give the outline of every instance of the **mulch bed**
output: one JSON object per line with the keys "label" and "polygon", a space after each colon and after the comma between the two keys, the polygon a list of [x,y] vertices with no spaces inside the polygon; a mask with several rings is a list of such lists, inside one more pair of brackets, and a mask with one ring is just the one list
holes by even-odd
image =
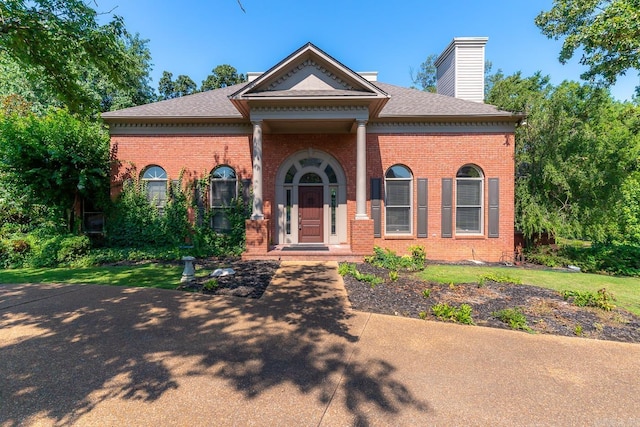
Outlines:
{"label": "mulch bed", "polygon": [[[463,304],[471,305],[473,322],[479,326],[509,329],[511,327],[497,318],[494,313],[499,310],[519,308],[526,317],[528,326],[533,333],[574,336],[607,340],[640,343],[640,317],[618,308],[608,311],[590,307],[579,307],[564,299],[557,291],[533,286],[499,283],[488,281],[480,287],[478,283],[471,283],[450,285],[426,282],[417,279],[414,274],[400,272],[397,281],[389,281],[388,270],[362,263],[356,266],[361,273],[374,274],[379,277],[385,279],[384,283],[374,286],[349,276],[343,278],[353,308],[357,310],[431,320],[439,320],[432,312],[432,307],[439,303],[445,303],[457,307]],[[423,293],[426,289],[429,296],[425,298]]]}
{"label": "mulch bed", "polygon": [[196,264],[197,270],[205,269],[213,271],[219,268],[232,268],[235,274],[215,278],[207,276],[202,276],[196,275],[196,279],[193,283],[182,285],[179,289],[191,291],[201,292],[205,294],[220,295],[228,295],[247,298],[258,299],[262,296],[279,266],[279,261],[247,261],[237,258],[225,258],[221,259],[212,259],[198,260]]}
{"label": "mulch bed", "polygon": [[[350,276],[344,277],[345,286],[353,308],[361,311],[438,321],[431,308],[438,303],[446,303],[457,308],[462,304],[471,305],[474,324],[480,326],[509,329],[509,325],[498,319],[494,314],[497,310],[519,308],[526,317],[528,326],[533,333],[573,336],[616,341],[640,343],[640,317],[618,308],[608,311],[590,307],[579,307],[566,300],[557,291],[533,286],[499,283],[488,281],[482,286],[475,283],[449,285],[420,281],[413,273],[400,272],[397,280],[391,282],[388,270],[360,262],[357,266],[359,272],[373,274],[384,279],[384,283],[374,286],[357,280]],[[195,282],[181,287],[181,289],[215,295],[227,295],[249,298],[260,298],[266,289],[279,266],[278,261],[244,261],[238,258],[197,260],[197,271],[204,269],[212,271],[218,268],[232,268],[236,274],[217,278],[214,283],[209,276],[198,276]],[[422,293],[428,289],[428,299]],[[216,286],[207,286],[208,281]]]}

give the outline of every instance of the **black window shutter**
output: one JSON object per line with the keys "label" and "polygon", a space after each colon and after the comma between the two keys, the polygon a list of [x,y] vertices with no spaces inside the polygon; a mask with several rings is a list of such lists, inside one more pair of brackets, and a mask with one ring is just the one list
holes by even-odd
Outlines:
{"label": "black window shutter", "polygon": [[441,224],[441,236],[444,238],[452,238],[452,186],[453,180],[450,178],[442,178],[442,198],[441,217],[442,215]]}
{"label": "black window shutter", "polygon": [[418,198],[417,221],[417,237],[428,237],[428,210],[427,206],[428,196],[428,179],[424,178],[417,179],[418,189]]}
{"label": "black window shutter", "polygon": [[489,197],[488,224],[489,228],[488,233],[488,237],[493,238],[499,237],[499,178],[489,178],[488,182],[489,184]]}
{"label": "black window shutter", "polygon": [[381,237],[381,178],[371,178],[371,216],[374,222],[374,237]]}
{"label": "black window shutter", "polygon": [[250,202],[251,194],[251,188],[252,180],[248,179],[244,179],[241,181],[242,187],[242,198],[245,205],[246,205]]}

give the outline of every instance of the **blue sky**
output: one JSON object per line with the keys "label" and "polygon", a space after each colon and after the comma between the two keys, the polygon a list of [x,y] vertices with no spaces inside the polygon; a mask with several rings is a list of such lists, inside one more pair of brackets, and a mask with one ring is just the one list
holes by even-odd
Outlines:
{"label": "blue sky", "polygon": [[[148,39],[154,65],[152,86],[156,87],[163,70],[189,76],[199,85],[216,65],[230,64],[240,72],[265,71],[307,42],[311,42],[354,71],[378,71],[380,81],[401,86],[411,86],[411,73],[432,53],[439,54],[454,37],[483,36],[490,37],[486,49],[486,59],[492,62],[494,71],[501,69],[508,75],[520,70],[527,77],[539,70],[551,77],[554,84],[567,80],[578,80],[583,69],[576,58],[563,66],[557,59],[562,42],[547,39],[534,24],[534,18],[540,12],[551,8],[552,0],[452,0],[446,1],[408,0],[392,2],[351,0],[296,1],[292,0],[241,0],[246,12],[241,11],[236,0],[97,0],[97,10],[123,16],[128,30]],[[637,72],[632,70],[611,91],[620,100],[631,99],[635,86],[640,84]]]}

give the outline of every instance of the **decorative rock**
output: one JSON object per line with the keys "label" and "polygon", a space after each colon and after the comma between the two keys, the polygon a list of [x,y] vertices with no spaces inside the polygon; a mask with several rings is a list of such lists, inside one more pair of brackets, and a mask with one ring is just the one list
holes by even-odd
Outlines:
{"label": "decorative rock", "polygon": [[193,262],[195,258],[191,256],[185,256],[181,258],[185,262],[185,266],[182,275],[181,279],[181,283],[190,283],[195,281],[195,268]]}
{"label": "decorative rock", "polygon": [[236,274],[235,273],[235,271],[231,268],[223,268],[221,269],[219,268],[215,270],[210,274],[210,277],[222,277],[232,275]]}

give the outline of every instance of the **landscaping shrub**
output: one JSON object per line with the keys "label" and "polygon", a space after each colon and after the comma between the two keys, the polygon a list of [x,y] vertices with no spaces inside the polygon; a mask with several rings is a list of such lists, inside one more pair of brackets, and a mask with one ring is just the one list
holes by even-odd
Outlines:
{"label": "landscaping shrub", "polygon": [[378,247],[374,247],[374,254],[365,258],[365,261],[375,266],[394,271],[404,270],[413,271],[420,271],[424,269],[426,258],[426,253],[423,247],[415,245],[409,248],[411,255],[409,256],[399,256],[393,251],[389,249],[385,249]]}
{"label": "landscaping shrub", "polygon": [[0,242],[0,267],[7,268],[34,267],[38,268],[47,267],[55,267],[59,265],[69,265],[78,259],[86,255],[90,250],[90,242],[88,236],[78,235],[55,235],[51,237],[40,232],[34,232],[26,234],[18,234]]}
{"label": "landscaping shrub", "polygon": [[629,276],[640,276],[640,246],[625,244],[604,243],[600,244],[595,244],[589,247],[565,246],[562,249],[562,253],[574,264],[580,267],[582,271],[597,273],[604,272],[609,274]]}
{"label": "landscaping shrub", "polygon": [[132,247],[159,246],[180,245],[179,238],[183,239],[187,236],[179,236],[181,230],[176,234],[168,233],[169,228],[163,224],[163,220],[158,210],[148,201],[144,186],[134,182],[125,182],[122,192],[114,204],[106,222],[106,242],[109,247]]}
{"label": "landscaping shrub", "polygon": [[591,273],[603,273],[627,276],[640,276],[640,246],[628,244],[608,243],[597,243],[590,246],[569,244],[554,246],[542,246],[526,250],[526,259],[531,262],[550,267],[559,267],[573,265],[580,267],[581,271]]}
{"label": "landscaping shrub", "polygon": [[231,205],[225,209],[225,214],[230,225],[230,229],[224,233],[217,232],[210,226],[214,212],[206,212],[201,220],[196,220],[196,225],[192,237],[194,248],[194,252],[196,256],[239,256],[244,252],[245,248],[246,236],[245,223],[251,214],[250,205],[245,203],[242,199],[238,197],[232,201]]}

